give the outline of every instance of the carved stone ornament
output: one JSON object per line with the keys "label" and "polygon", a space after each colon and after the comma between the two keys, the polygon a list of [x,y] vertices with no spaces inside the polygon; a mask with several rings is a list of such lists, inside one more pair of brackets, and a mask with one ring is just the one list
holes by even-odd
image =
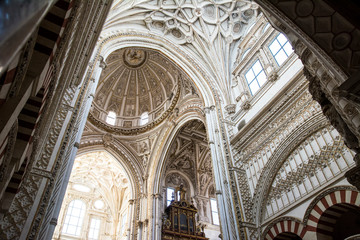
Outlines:
{"label": "carved stone ornament", "polygon": [[236,104],[230,104],[226,106],[225,107],[225,108],[228,114],[231,115],[235,113],[236,108]]}
{"label": "carved stone ornament", "polygon": [[309,91],[312,95],[313,99],[319,103],[322,109],[323,113],[340,134],[343,136],[346,146],[358,153],[360,152],[359,143],[357,137],[353,134],[349,128],[346,123],[329,100],[321,88],[319,80],[315,77],[311,77],[311,75],[308,70],[304,70],[304,75],[308,78],[309,82]]}
{"label": "carved stone ornament", "polygon": [[275,82],[279,77],[277,73],[277,72],[274,71],[270,73],[268,77],[268,80],[271,82]]}
{"label": "carved stone ornament", "polygon": [[106,69],[107,65],[107,64],[102,56],[100,56],[99,59],[100,65],[99,63],[100,69],[101,67],[104,71]]}
{"label": "carved stone ornament", "polygon": [[129,67],[134,68],[139,67],[145,62],[147,55],[145,51],[141,49],[126,49],[123,56],[125,65]]}
{"label": "carved stone ornament", "polygon": [[111,144],[114,140],[114,138],[112,134],[108,133],[106,133],[103,137],[103,142],[105,147],[110,146]]}
{"label": "carved stone ornament", "polygon": [[247,111],[245,110],[249,110],[251,108],[251,104],[250,101],[246,100],[247,101],[243,101],[245,102],[241,105],[241,109]]}

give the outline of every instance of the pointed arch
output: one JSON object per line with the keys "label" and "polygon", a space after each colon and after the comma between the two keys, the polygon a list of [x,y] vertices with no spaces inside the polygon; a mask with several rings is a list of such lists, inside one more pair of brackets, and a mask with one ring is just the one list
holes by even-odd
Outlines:
{"label": "pointed arch", "polygon": [[132,190],[131,198],[133,199],[138,198],[139,194],[143,192],[142,188],[143,182],[143,173],[140,167],[140,160],[131,152],[124,146],[120,143],[114,139],[110,142],[104,141],[104,136],[100,135],[96,136],[92,135],[90,137],[93,142],[87,142],[87,137],[85,136],[82,138],[79,150],[77,155],[80,156],[87,153],[98,151],[103,151],[111,155],[114,160],[118,162],[124,171],[131,182]]}

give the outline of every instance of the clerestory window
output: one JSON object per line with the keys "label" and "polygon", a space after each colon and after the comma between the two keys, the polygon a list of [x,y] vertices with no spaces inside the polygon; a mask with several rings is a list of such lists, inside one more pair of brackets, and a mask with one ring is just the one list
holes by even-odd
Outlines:
{"label": "clerestory window", "polygon": [[219,216],[218,212],[217,203],[216,199],[210,199],[211,210],[212,220],[213,224],[215,225],[219,225]]}
{"label": "clerestory window", "polygon": [[147,124],[149,121],[149,116],[148,112],[145,112],[141,114],[140,119],[140,126]]}
{"label": "clerestory window", "polygon": [[259,60],[256,60],[255,62],[247,72],[246,71],[245,77],[248,85],[250,89],[251,95],[254,95],[261,87],[267,80],[267,78],[263,68]]}
{"label": "clerestory window", "polygon": [[99,239],[100,225],[100,219],[94,218],[92,218],[90,224],[89,232],[88,234],[88,238],[92,240],[97,240]]}
{"label": "clerestory window", "polygon": [[269,48],[278,65],[281,66],[293,52],[292,46],[291,45],[286,37],[281,33],[279,33],[269,46]]}
{"label": "clerestory window", "polygon": [[116,113],[112,111],[109,111],[108,116],[107,114],[106,122],[111,125],[115,125],[116,117]]}
{"label": "clerestory window", "polygon": [[175,193],[175,189],[173,188],[168,187],[166,190],[166,206],[169,206],[170,205],[172,200],[173,200],[173,197]]}
{"label": "clerestory window", "polygon": [[85,213],[86,207],[85,203],[84,203],[80,200],[73,200],[69,205],[67,211],[62,231],[62,233],[76,236],[80,236],[81,232],[81,229]]}

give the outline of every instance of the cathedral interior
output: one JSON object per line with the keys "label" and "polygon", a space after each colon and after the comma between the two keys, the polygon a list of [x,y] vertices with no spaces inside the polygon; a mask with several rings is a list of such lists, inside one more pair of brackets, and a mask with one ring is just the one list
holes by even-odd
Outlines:
{"label": "cathedral interior", "polygon": [[20,0],[0,1],[0,239],[104,240],[217,239],[232,240],[343,240],[360,239],[360,83],[360,4],[355,0],[145,0]]}

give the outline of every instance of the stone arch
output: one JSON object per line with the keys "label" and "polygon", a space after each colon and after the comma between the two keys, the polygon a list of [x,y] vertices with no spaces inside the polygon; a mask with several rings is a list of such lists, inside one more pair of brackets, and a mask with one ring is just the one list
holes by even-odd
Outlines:
{"label": "stone arch", "polygon": [[[193,185],[191,181],[188,177],[188,176],[179,171],[173,170],[169,170],[171,171],[168,171],[166,175],[163,179],[164,182],[169,176],[169,175],[174,174],[178,174],[187,182],[185,183],[189,186],[184,186],[185,188],[189,187],[191,189],[184,189],[187,190],[187,197],[188,197],[194,194],[195,190]],[[166,183],[163,184],[166,185]]]}
{"label": "stone arch", "polygon": [[[198,120],[204,123],[205,126],[205,124],[203,119],[195,113],[195,115],[194,112],[181,117],[178,122],[176,126],[172,131],[171,135],[169,135],[167,139],[168,139],[167,143],[163,148],[162,154],[158,164],[156,167],[158,173],[159,173],[155,180],[154,185],[159,191],[161,188],[161,180],[163,177],[165,173],[165,169],[167,157],[169,153],[169,149],[173,142],[174,141],[169,141],[175,139],[182,127],[183,127],[188,123],[194,120]],[[154,190],[155,192],[155,187]]]}
{"label": "stone arch", "polygon": [[306,228],[303,223],[299,220],[295,218],[291,217],[283,217],[278,219],[277,219],[270,223],[265,229],[262,235],[262,239],[269,240],[271,240],[282,233],[292,233],[298,236],[298,237],[303,238],[306,232]]}
{"label": "stone arch", "polygon": [[310,204],[305,213],[303,222],[307,225],[307,231],[312,232],[320,232],[325,233],[320,225],[319,227],[319,222],[321,218],[325,211],[336,205],[339,206],[337,212],[341,211],[343,209],[353,206],[360,207],[360,192],[353,187],[349,186],[338,186],[329,189],[323,192],[316,197]]}
{"label": "stone arch", "polygon": [[254,194],[254,216],[256,216],[256,221],[260,224],[264,216],[264,207],[266,203],[266,197],[270,191],[271,185],[276,174],[279,170],[283,163],[289,155],[291,151],[307,138],[308,136],[329,124],[325,118],[320,114],[319,114],[305,122],[291,134],[285,139],[282,142],[275,150],[273,154],[270,158],[259,178]]}
{"label": "stone arch", "polygon": [[113,35],[102,40],[102,41],[95,50],[91,59],[97,59],[101,56],[104,60],[112,52],[121,48],[130,47],[139,47],[152,49],[160,52],[180,66],[184,71],[193,81],[199,90],[201,98],[205,105],[212,105],[216,102],[213,96],[218,97],[217,91],[215,91],[217,84],[215,79],[206,72],[198,64],[191,55],[177,47],[176,45],[159,36],[150,34],[145,35],[140,33],[113,33]]}
{"label": "stone arch", "polygon": [[169,150],[173,142],[172,140],[175,139],[181,128],[187,123],[193,120],[198,120],[204,122],[203,116],[197,111],[190,111],[185,114],[180,116],[178,119],[174,118],[169,125],[167,131],[160,136],[159,142],[163,142],[153,150],[151,157],[154,159],[148,169],[152,171],[147,173],[148,178],[147,180],[149,188],[148,191],[154,197],[152,211],[154,212],[153,219],[149,219],[149,225],[153,229],[150,233],[151,238],[155,239],[158,234],[160,234],[159,229],[155,227],[161,220],[162,214],[161,201],[159,201],[159,198],[162,194],[163,179],[165,178],[166,166],[167,159],[169,152]]}
{"label": "stone arch", "polygon": [[178,119],[177,120],[174,125],[176,125],[169,131],[171,131],[166,137],[165,135],[166,140],[164,140],[165,142],[161,149],[162,150],[160,156],[153,163],[152,167],[151,168],[155,170],[152,172],[158,172],[157,176],[154,176],[154,179],[150,179],[153,181],[152,187],[153,185],[153,193],[155,194],[161,192],[161,185],[162,187],[161,180],[162,176],[164,176],[165,170],[166,159],[168,154],[168,150],[170,147],[172,143],[171,139],[175,139],[176,136],[182,127],[187,123],[193,120],[199,120],[203,122],[205,122],[203,118],[199,113],[195,111],[191,111],[186,114],[183,115]]}
{"label": "stone arch", "polygon": [[[79,150],[77,155],[79,156],[84,154],[87,153],[98,151],[102,151],[106,152],[112,156],[121,166],[126,173],[131,183],[132,189],[131,193],[132,191],[131,198],[133,199],[137,198],[142,191],[141,187],[142,183],[141,172],[139,172],[138,169],[133,168],[135,167],[129,162],[135,162],[131,156],[125,154],[115,147],[114,148],[108,147],[104,147],[104,146],[100,144],[98,145],[87,146],[85,145],[81,146]],[[125,161],[126,158],[129,161]]]}
{"label": "stone arch", "polygon": [[132,187],[132,193],[131,198],[134,209],[130,226],[133,230],[132,232],[136,233],[139,226],[136,222],[140,220],[140,207],[141,209],[140,197],[144,192],[143,186],[144,186],[143,172],[140,166],[140,160],[131,152],[124,146],[109,135],[100,135],[96,136],[92,135],[90,136],[84,136],[82,137],[78,154],[84,154],[89,152],[102,150],[105,151],[111,155],[117,160],[122,159],[122,161],[118,161],[128,176]]}

